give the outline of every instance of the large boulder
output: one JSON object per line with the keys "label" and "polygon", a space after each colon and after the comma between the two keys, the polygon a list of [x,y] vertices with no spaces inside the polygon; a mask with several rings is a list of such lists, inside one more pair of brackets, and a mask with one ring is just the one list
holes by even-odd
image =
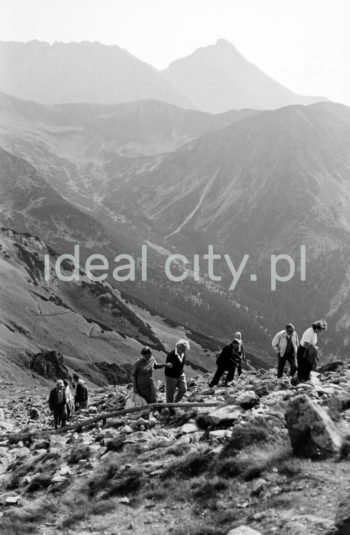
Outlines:
{"label": "large boulder", "polygon": [[305,393],[297,396],[290,401],[287,407],[285,416],[287,427],[294,453],[299,456],[312,458],[327,457],[334,455],[340,451],[342,441],[340,433],[338,429],[326,411],[316,403],[309,398]]}
{"label": "large boulder", "polygon": [[241,525],[241,526],[232,529],[226,534],[229,535],[261,535],[261,532],[259,532],[254,529],[250,528],[250,527],[245,525]]}
{"label": "large boulder", "polygon": [[348,496],[340,505],[336,515],[335,523],[336,529],[333,535],[350,535],[350,496]]}

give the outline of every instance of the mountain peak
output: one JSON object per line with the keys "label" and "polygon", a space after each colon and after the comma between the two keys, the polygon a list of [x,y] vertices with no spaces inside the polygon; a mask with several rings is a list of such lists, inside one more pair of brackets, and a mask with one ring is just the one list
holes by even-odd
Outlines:
{"label": "mountain peak", "polygon": [[222,48],[223,47],[227,48],[228,47],[232,49],[237,50],[236,48],[231,42],[224,38],[219,38],[214,45],[210,45],[213,46]]}
{"label": "mountain peak", "polygon": [[244,57],[234,45],[226,39],[220,37],[215,43],[208,46],[199,48],[188,56],[174,61],[163,72],[163,76],[182,94],[200,109],[212,113],[220,113],[235,109],[274,109],[293,104],[308,104],[319,101],[325,98],[303,97],[291,91],[277,82]]}

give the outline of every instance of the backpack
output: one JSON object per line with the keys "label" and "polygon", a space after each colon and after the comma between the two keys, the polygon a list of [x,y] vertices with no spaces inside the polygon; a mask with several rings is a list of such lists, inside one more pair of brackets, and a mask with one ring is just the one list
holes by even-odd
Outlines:
{"label": "backpack", "polygon": [[84,384],[79,384],[77,388],[78,392],[77,391],[79,401],[85,402],[88,398],[88,390],[86,385]]}
{"label": "backpack", "polygon": [[241,344],[242,344],[239,340],[235,339],[234,339],[232,343],[233,350],[232,354],[233,360],[235,363],[235,364],[239,364],[241,362],[242,356],[241,357],[242,353]]}

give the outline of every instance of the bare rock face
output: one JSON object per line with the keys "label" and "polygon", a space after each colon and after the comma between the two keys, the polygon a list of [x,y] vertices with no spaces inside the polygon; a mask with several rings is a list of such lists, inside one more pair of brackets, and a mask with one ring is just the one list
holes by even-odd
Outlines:
{"label": "bare rock face", "polygon": [[64,379],[69,377],[69,372],[67,368],[64,363],[64,358],[62,354],[56,351],[43,351],[33,356],[30,366],[31,370],[44,377],[49,380]]}
{"label": "bare rock face", "polygon": [[336,426],[325,410],[314,402],[306,395],[303,394],[292,399],[287,406],[285,417],[290,438],[294,453],[299,456],[312,458],[329,457],[339,452],[341,445],[341,436]]}
{"label": "bare rock face", "polygon": [[336,528],[335,535],[350,535],[350,497],[348,496],[341,504],[338,510],[336,517],[335,524]]}

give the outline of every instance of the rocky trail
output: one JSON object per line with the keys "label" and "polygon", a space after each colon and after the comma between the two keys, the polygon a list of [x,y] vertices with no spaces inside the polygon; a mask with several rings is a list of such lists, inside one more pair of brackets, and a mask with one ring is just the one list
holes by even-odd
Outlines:
{"label": "rocky trail", "polygon": [[350,529],[350,364],[339,363],[313,375],[312,382],[291,387],[287,378],[276,381],[274,371],[248,372],[229,387],[208,388],[209,376],[205,375],[190,380],[184,402],[189,405],[170,411],[164,404],[164,384],[159,382],[159,399],[165,406],[132,413],[115,415],[96,421],[99,414],[123,411],[130,385],[111,386],[92,391],[89,409],[74,414],[70,423],[82,427],[54,432],[47,403],[48,391],[41,386],[26,389],[26,385],[0,383],[0,534],[26,534],[51,535],[63,533],[78,535],[94,533],[109,535],[137,534],[154,535],[172,534],[177,535],[266,535],[276,533],[283,535],[325,534],[349,535]]}

